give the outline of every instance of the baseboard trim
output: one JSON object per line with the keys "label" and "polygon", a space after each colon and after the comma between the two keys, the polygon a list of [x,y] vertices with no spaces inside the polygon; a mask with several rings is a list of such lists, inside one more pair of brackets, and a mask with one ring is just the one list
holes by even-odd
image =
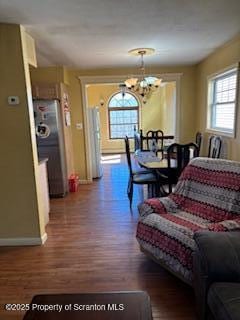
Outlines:
{"label": "baseboard trim", "polygon": [[79,180],[79,184],[90,184],[93,182],[90,180]]}
{"label": "baseboard trim", "polygon": [[111,149],[105,149],[101,150],[102,155],[107,154],[120,154],[125,153],[124,149],[113,149],[115,150]]}
{"label": "baseboard trim", "polygon": [[30,237],[24,238],[0,238],[0,246],[30,246],[41,245],[45,243],[47,239],[47,233],[44,233],[41,237],[31,238]]}
{"label": "baseboard trim", "polygon": [[45,232],[41,237],[41,243],[42,245],[46,242],[48,237],[47,238],[47,233]]}

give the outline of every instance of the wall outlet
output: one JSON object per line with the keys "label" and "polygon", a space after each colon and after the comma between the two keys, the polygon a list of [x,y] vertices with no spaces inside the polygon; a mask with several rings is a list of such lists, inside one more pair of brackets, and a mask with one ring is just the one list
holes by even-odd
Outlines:
{"label": "wall outlet", "polygon": [[82,130],[83,128],[83,124],[81,123],[76,123],[76,129],[78,130]]}
{"label": "wall outlet", "polygon": [[20,102],[19,97],[17,96],[8,96],[8,104],[11,105],[18,105]]}

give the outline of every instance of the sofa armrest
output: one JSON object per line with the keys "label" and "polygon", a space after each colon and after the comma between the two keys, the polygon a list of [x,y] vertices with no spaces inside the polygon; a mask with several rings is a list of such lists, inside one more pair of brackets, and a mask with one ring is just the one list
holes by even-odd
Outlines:
{"label": "sofa armrest", "polygon": [[240,231],[240,220],[238,217],[237,219],[231,220],[226,220],[216,223],[212,223],[208,225],[208,230],[211,231],[217,231],[215,232],[224,231]]}
{"label": "sofa armrest", "polygon": [[203,231],[195,233],[194,238],[196,245],[196,249],[193,256],[194,287],[196,299],[197,308],[199,319],[206,319],[207,307],[207,293],[210,286],[213,282],[240,282],[240,232],[220,232]]}

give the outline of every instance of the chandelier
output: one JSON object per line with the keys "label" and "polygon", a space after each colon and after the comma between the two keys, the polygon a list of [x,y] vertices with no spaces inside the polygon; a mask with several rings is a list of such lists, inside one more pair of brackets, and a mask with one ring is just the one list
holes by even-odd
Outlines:
{"label": "chandelier", "polygon": [[136,56],[140,56],[141,61],[140,62],[140,68],[141,74],[140,78],[133,77],[126,79],[124,83],[120,84],[120,88],[123,96],[123,98],[127,90],[136,93],[142,97],[142,102],[146,104],[148,98],[150,97],[152,92],[156,90],[160,85],[162,80],[156,77],[152,76],[147,76],[145,75],[145,71],[144,56],[147,55],[151,55],[156,51],[152,48],[137,48],[139,49],[134,49],[129,51],[128,54]]}

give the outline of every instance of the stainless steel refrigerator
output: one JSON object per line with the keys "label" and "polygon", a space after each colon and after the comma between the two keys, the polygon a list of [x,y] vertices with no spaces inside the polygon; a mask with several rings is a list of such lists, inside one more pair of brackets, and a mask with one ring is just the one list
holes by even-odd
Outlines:
{"label": "stainless steel refrigerator", "polygon": [[36,134],[38,152],[39,159],[44,158],[48,158],[47,167],[48,173],[49,193],[51,197],[63,197],[68,190],[68,183],[67,176],[65,152],[64,148],[63,123],[61,119],[61,114],[60,105],[58,100],[33,100]]}

